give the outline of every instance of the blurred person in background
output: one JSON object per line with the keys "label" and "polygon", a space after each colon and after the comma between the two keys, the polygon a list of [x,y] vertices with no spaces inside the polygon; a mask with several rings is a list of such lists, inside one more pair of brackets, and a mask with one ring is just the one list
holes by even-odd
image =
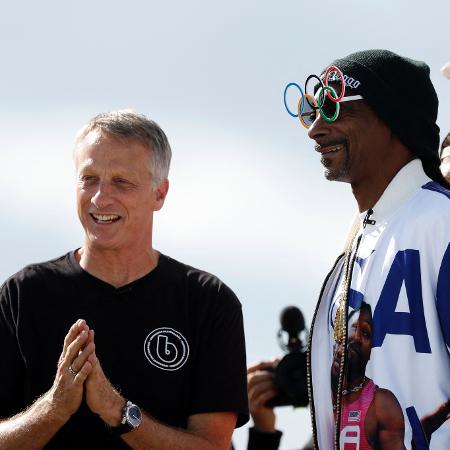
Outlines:
{"label": "blurred person in background", "polygon": [[450,132],[445,138],[442,143],[440,153],[440,157],[441,163],[440,168],[443,175],[450,184]]}
{"label": "blurred person in background", "polygon": [[[282,436],[282,432],[276,428],[276,415],[274,407],[267,406],[267,402],[272,399],[279,393],[274,383],[273,376],[273,371],[277,366],[279,362],[277,359],[270,361],[263,361],[248,367],[248,393],[250,414],[254,424],[249,430],[248,450],[278,450]],[[304,450],[313,450],[312,439],[301,449]]]}

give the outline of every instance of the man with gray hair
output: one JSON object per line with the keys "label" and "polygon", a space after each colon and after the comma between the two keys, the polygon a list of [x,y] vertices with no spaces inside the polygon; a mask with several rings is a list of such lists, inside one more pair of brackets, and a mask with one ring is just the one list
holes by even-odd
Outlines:
{"label": "man with gray hair", "polygon": [[241,305],[231,290],[213,275],[178,262],[154,249],[152,243],[153,213],[161,209],[167,194],[171,150],[165,134],[156,123],[132,111],[124,110],[98,115],[82,129],[76,140],[75,161],[77,176],[77,210],[84,232],[84,246],[54,260],[28,266],[7,280],[0,289],[0,349],[3,365],[0,376],[0,448],[5,449],[151,449],[229,450],[232,430],[248,420],[247,406],[245,350]]}

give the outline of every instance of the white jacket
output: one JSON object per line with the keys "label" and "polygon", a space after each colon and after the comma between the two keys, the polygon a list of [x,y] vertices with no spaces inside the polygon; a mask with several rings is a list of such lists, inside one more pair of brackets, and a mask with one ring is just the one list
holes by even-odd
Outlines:
{"label": "white jacket", "polygon": [[[373,333],[371,357],[365,373],[380,387],[388,389],[397,397],[403,411],[405,423],[405,448],[410,449],[414,429],[420,433],[413,421],[429,414],[450,397],[450,193],[425,175],[420,160],[415,159],[401,169],[388,186],[375,206],[370,217],[375,223],[360,228],[361,237],[353,267],[349,303],[349,312],[362,300],[371,305],[373,316]],[[333,300],[339,287],[343,261],[341,256],[325,281],[313,321],[310,338],[310,387],[313,430],[320,450],[331,450],[334,444],[334,420],[331,395],[330,370],[332,359],[333,325]],[[429,448],[433,450],[450,450],[450,419],[432,434]]]}

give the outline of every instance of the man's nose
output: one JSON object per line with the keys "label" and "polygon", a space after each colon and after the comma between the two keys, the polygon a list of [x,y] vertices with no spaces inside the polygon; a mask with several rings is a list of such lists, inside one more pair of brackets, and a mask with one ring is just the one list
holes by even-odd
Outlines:
{"label": "man's nose", "polygon": [[99,210],[103,209],[111,203],[111,186],[106,182],[102,181],[98,183],[96,192],[91,199],[92,204]]}
{"label": "man's nose", "polygon": [[322,137],[326,136],[330,132],[329,125],[322,117],[319,113],[314,121],[308,130],[308,135],[310,139],[315,140],[319,139]]}
{"label": "man's nose", "polygon": [[350,339],[348,339],[355,343],[360,343],[361,341],[361,331],[358,326],[353,332]]}

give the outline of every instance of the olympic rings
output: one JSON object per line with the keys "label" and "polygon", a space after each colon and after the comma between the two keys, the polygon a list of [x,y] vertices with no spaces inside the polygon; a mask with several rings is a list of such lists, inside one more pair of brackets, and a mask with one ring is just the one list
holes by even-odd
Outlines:
{"label": "olympic rings", "polygon": [[[291,82],[286,87],[284,91],[284,104],[287,111],[292,117],[297,118],[303,112],[304,100],[304,95],[303,91],[299,85],[297,83]],[[294,114],[292,113],[287,105],[286,99],[286,95],[287,91],[290,86],[294,86],[298,88],[300,92],[301,96],[301,98],[299,101],[299,110],[298,114]]]}
{"label": "olympic rings", "polygon": [[[307,77],[304,86],[304,91],[297,83],[291,82],[285,87],[284,94],[284,105],[288,113],[294,118],[298,118],[303,127],[308,128],[314,123],[319,114],[326,122],[331,123],[338,119],[340,108],[340,103],[353,100],[362,99],[362,95],[356,95],[345,98],[345,90],[347,81],[342,72],[338,67],[332,65],[327,68],[322,78],[316,75],[312,74]],[[297,105],[297,114],[295,114],[288,108],[286,96],[288,89],[292,86],[296,87],[300,93],[300,98]],[[312,79],[316,79],[320,86],[315,96],[307,93],[308,82]],[[334,82],[340,79],[341,89],[338,96],[336,89],[329,85],[329,81]],[[334,112],[331,116],[332,106],[328,102],[330,100],[335,106]],[[334,71],[335,75],[331,76]]]}
{"label": "olympic rings", "polygon": [[[308,94],[307,90],[307,86],[310,79],[314,78],[318,80],[322,89],[324,86],[324,85],[321,79],[316,75],[313,74],[308,76],[305,82],[305,94]],[[318,109],[318,107],[313,105],[309,102],[308,98],[306,99],[310,107],[314,109]],[[324,95],[323,92],[322,95]]]}
{"label": "olympic rings", "polygon": [[[336,100],[338,97],[337,93],[336,93],[335,89],[330,86],[324,86],[323,89],[324,92],[330,92],[334,99],[333,99],[335,106],[335,112],[332,117],[328,117],[323,110],[324,101],[325,100],[321,101],[319,96],[318,102],[318,106],[320,114],[325,121],[329,123],[330,123],[334,122],[337,118],[339,114],[340,109],[340,105],[338,101]],[[319,89],[318,94],[323,94]]]}
{"label": "olympic rings", "polygon": [[327,96],[331,101],[336,103],[341,101],[345,94],[345,82],[343,74],[339,68],[335,66],[329,66],[325,73],[324,78],[323,84],[324,86],[328,86],[328,80],[329,74],[333,71],[337,73],[340,78],[341,82],[341,92],[338,98],[333,98],[331,94],[327,91],[326,94]]}

